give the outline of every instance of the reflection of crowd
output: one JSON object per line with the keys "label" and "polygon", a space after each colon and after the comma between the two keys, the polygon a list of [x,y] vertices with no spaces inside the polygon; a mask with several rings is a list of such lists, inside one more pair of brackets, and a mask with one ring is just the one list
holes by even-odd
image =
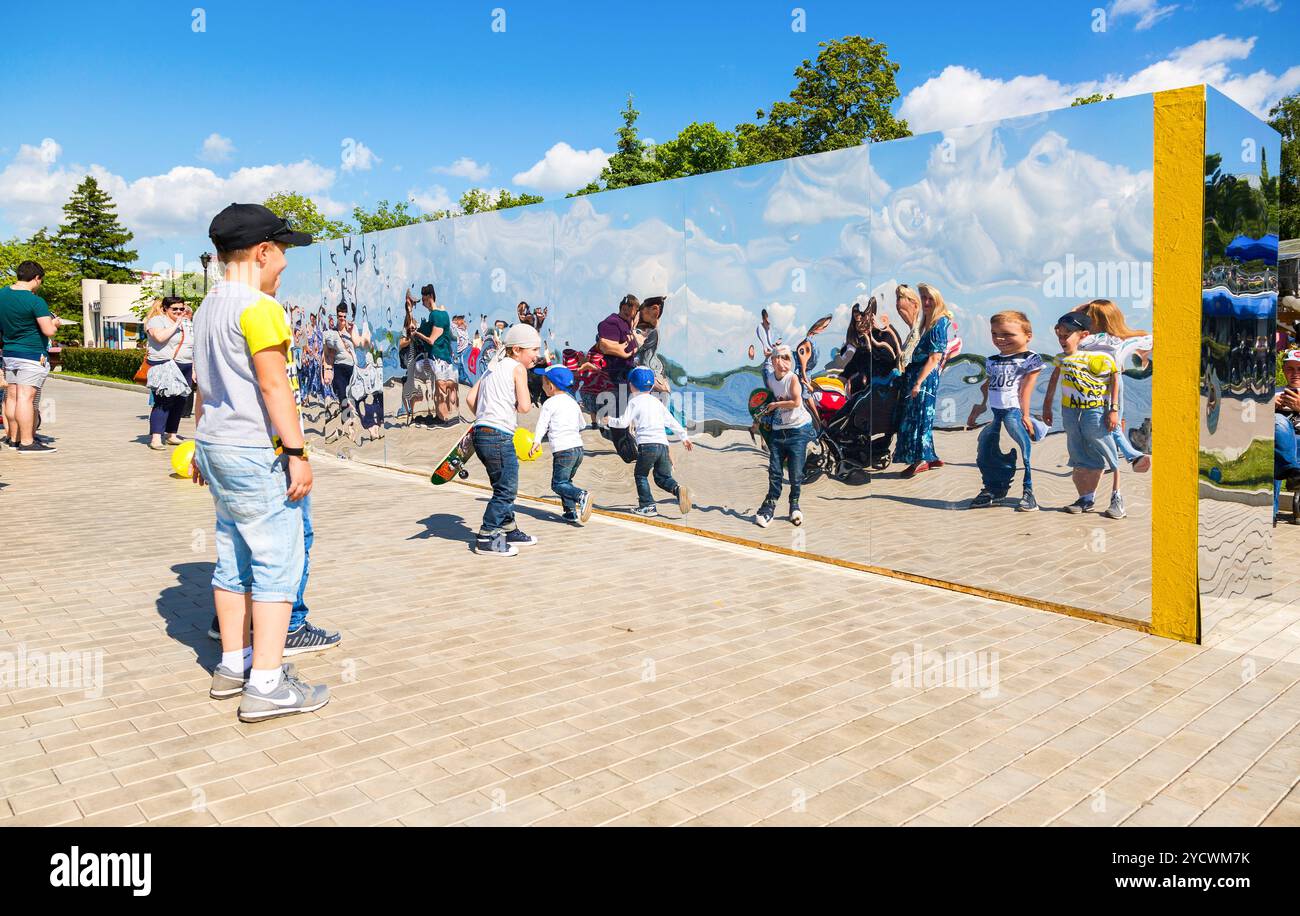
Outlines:
{"label": "reflection of crowd", "polygon": [[[769,403],[760,422],[769,446],[769,492],[755,518],[762,527],[770,524],[784,475],[794,484],[806,462],[810,473],[831,473],[848,480],[850,470],[883,469],[892,462],[904,465],[903,480],[945,466],[934,445],[934,425],[941,374],[962,346],[954,318],[940,291],[928,284],[895,288],[895,305],[905,331],[896,330],[873,296],[864,308],[854,304],[843,348],[818,376],[816,359],[801,358],[807,337],[791,356],[765,314],[756,331]],[[1123,462],[1139,473],[1150,469],[1151,456],[1133,444],[1123,423],[1124,369],[1147,365],[1153,345],[1149,332],[1129,328],[1118,306],[1103,298],[1078,306],[1057,321],[1054,328],[1062,354],[1054,359],[1041,418],[1033,416],[1031,403],[1040,374],[1049,361],[1028,348],[1033,334],[1028,317],[1017,310],[997,313],[989,324],[996,355],[986,359],[982,399],[965,423],[970,428],[990,408],[993,420],[980,432],[976,460],[983,483],[970,508],[990,507],[1008,495],[1017,468],[1021,469],[1024,492],[1016,507],[1021,511],[1037,510],[1031,471],[1032,446],[1050,431],[1059,389],[1069,463],[1078,498],[1066,510],[1072,513],[1092,512],[1103,474],[1113,479],[1107,517],[1122,518],[1126,513],[1120,485]],[[1012,451],[1004,453],[1000,440],[1004,433],[1011,439]],[[820,319],[810,331],[810,336],[822,328]]]}

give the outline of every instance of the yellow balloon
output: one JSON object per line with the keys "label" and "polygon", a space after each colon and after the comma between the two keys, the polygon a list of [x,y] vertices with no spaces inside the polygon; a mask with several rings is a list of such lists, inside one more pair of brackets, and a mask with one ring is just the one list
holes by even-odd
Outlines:
{"label": "yellow balloon", "polygon": [[195,443],[191,440],[184,441],[172,451],[170,458],[171,467],[176,474],[187,478],[192,476],[191,465],[195,450]]}
{"label": "yellow balloon", "polygon": [[534,446],[535,440],[532,432],[524,427],[518,427],[515,432],[513,438],[514,449],[520,461],[530,461],[535,460],[536,456],[530,454],[531,450]]}

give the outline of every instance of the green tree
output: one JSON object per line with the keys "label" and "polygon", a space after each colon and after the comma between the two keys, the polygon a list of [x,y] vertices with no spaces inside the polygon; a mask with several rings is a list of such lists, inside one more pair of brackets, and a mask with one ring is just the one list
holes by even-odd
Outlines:
{"label": "green tree", "polygon": [[125,247],[135,236],[118,222],[115,205],[110,195],[101,189],[93,176],[87,176],[76,188],[63,208],[65,221],[57,231],[58,245],[75,267],[77,278],[94,278],[114,282],[131,282],[135,277],[129,266],[138,256],[137,252]]}
{"label": "green tree", "polygon": [[622,112],[624,126],[617,130],[617,149],[601,172],[597,181],[601,190],[617,189],[652,182],[660,177],[645,144],[640,138],[636,123],[640,112],[633,107],[633,96],[629,94],[626,105]]}
{"label": "green tree", "polygon": [[906,121],[895,118],[890,108],[899,96],[895,76],[899,65],[889,60],[886,44],[861,36],[846,36],[841,39],[822,43],[815,63],[805,59],[794,72],[797,82],[787,101],[775,102],[766,113],[760,108],[756,113],[757,123],[736,126],[738,148],[738,164],[746,165],[854,146],[868,140],[879,141],[911,136]]}
{"label": "green tree", "polygon": [[731,168],[737,164],[737,150],[736,137],[733,133],[721,130],[712,122],[692,122],[675,137],[654,147],[652,157],[661,179],[668,179],[708,173]]}
{"label": "green tree", "polygon": [[285,191],[271,195],[262,204],[278,215],[289,220],[295,229],[309,233],[317,240],[338,239],[355,231],[346,222],[330,220],[325,217],[311,198],[293,191]]}
{"label": "green tree", "polygon": [[529,204],[543,202],[542,197],[525,193],[515,196],[505,188],[496,193],[478,188],[471,188],[462,194],[459,203],[460,212],[465,215],[482,212],[505,209]]}
{"label": "green tree", "polygon": [[353,208],[353,217],[360,232],[364,233],[375,232],[432,220],[437,216],[430,214],[420,215],[409,212],[406,200],[391,206],[386,199],[378,202],[373,212],[368,212],[359,206]]}
{"label": "green tree", "polygon": [[34,260],[47,271],[37,294],[45,300],[54,314],[77,322],[79,324],[60,328],[55,339],[60,344],[82,341],[83,329],[80,324],[82,320],[80,279],[77,266],[69,259],[56,239],[50,237],[44,228],[25,241],[16,239],[0,243],[0,286],[7,286],[16,281],[16,267],[23,261]]}
{"label": "green tree", "polygon": [[1083,97],[1075,97],[1071,103],[1071,107],[1075,107],[1095,103],[1106,100],[1111,100],[1115,98],[1113,92],[1104,96],[1100,93],[1096,93],[1091,95]]}
{"label": "green tree", "polygon": [[1269,112],[1269,124],[1282,135],[1280,174],[1275,180],[1279,182],[1278,194],[1279,208],[1280,238],[1287,239],[1300,238],[1300,95],[1294,94],[1280,100]]}

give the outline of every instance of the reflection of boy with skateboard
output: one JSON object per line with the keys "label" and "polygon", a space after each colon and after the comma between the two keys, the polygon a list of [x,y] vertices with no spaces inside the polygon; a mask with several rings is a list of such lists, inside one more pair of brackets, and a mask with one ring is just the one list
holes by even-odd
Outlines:
{"label": "reflection of boy with skateboard", "polygon": [[530,457],[540,454],[542,439],[549,434],[553,455],[551,489],[561,498],[565,520],[578,524],[585,524],[591,515],[591,497],[589,492],[574,485],[572,480],[585,455],[581,433],[584,423],[581,409],[570,393],[574,381],[573,372],[562,366],[552,366],[548,368],[537,367],[532,371],[541,377],[546,399],[541,408],[534,433],[535,438]]}
{"label": "reflection of boy with skateboard", "polygon": [[657,485],[677,498],[682,514],[690,512],[691,506],[689,490],[673,479],[666,428],[679,435],[687,451],[693,448],[684,428],[659,399],[650,393],[655,383],[655,374],[650,368],[637,367],[627,374],[629,386],[638,393],[630,398],[624,415],[607,419],[608,426],[614,429],[625,428],[632,429],[638,448],[634,473],[639,505],[632,513],[646,518],[659,515],[648,480],[652,472]]}

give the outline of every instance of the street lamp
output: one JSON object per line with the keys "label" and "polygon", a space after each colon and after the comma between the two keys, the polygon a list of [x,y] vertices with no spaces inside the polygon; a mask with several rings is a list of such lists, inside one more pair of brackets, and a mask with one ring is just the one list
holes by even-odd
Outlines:
{"label": "street lamp", "polygon": [[204,291],[206,295],[208,287],[208,270],[212,257],[211,253],[205,252],[199,258],[202,265],[204,280]]}

